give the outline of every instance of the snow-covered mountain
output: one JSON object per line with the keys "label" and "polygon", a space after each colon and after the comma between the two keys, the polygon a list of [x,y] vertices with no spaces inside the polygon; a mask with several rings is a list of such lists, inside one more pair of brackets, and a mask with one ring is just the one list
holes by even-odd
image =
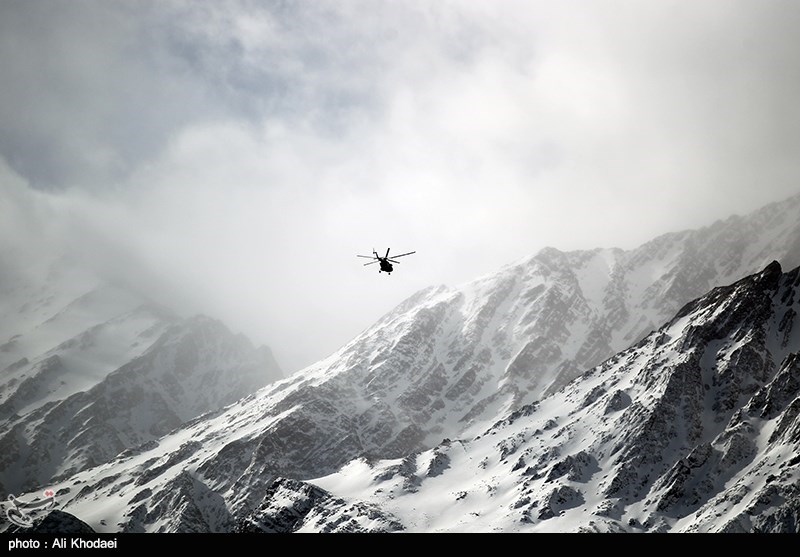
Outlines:
{"label": "snow-covered mountain", "polygon": [[75,267],[57,264],[43,280],[32,280],[32,275],[5,273],[0,288],[0,307],[3,313],[0,341],[0,490],[11,494],[47,485],[57,478],[106,462],[126,449],[152,441],[192,419],[230,403],[283,376],[268,348],[254,348],[246,338],[231,333],[221,323],[203,316],[180,318],[128,289],[108,284]]}
{"label": "snow-covered mountain", "polygon": [[[339,472],[307,483],[280,479],[267,488],[263,504],[239,522],[239,531],[472,531],[541,532],[613,531],[648,532],[800,532],[800,267],[783,275],[777,261],[760,273],[714,291],[683,308],[673,319],[630,349],[620,353],[553,394],[510,413],[475,438],[443,442],[431,450],[410,454],[401,459],[372,462],[363,458],[352,461]],[[358,509],[380,509],[380,513],[353,512]]]}
{"label": "snow-covered mountain", "polygon": [[[471,440],[501,416],[530,408],[533,403],[554,395],[572,379],[644,337],[693,298],[759,270],[774,259],[790,265],[800,261],[800,196],[743,217],[733,217],[701,230],[668,234],[631,251],[611,249],[564,253],[552,248],[458,288],[433,287],[415,294],[332,356],[200,420],[196,420],[107,464],[82,472],[55,484],[65,509],[101,531],[221,531],[233,529],[241,518],[275,503],[263,498],[268,489],[285,494],[294,480],[309,480],[336,473],[340,467],[360,457],[367,463],[396,458],[401,470],[415,469],[408,457],[439,445],[443,438]],[[319,509],[310,499],[335,507],[338,498],[310,488],[300,497],[305,507]],[[367,517],[380,515],[367,503],[349,511]],[[407,522],[389,518],[385,530]],[[617,404],[627,403],[622,388]],[[280,487],[272,483],[277,478],[286,478]]]}

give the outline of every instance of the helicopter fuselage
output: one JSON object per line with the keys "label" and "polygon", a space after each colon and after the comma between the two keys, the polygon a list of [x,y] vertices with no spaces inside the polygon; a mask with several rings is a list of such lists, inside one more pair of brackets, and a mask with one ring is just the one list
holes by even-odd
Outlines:
{"label": "helicopter fuselage", "polygon": [[[392,263],[400,263],[389,257],[390,248],[386,250],[386,255],[382,257],[373,249],[373,256],[361,255],[357,255],[357,257],[369,259],[373,259],[368,263],[364,263],[365,266],[377,263],[379,264],[379,273],[384,272],[390,274],[394,269]],[[413,251],[394,256],[394,258],[404,257],[417,252]]]}

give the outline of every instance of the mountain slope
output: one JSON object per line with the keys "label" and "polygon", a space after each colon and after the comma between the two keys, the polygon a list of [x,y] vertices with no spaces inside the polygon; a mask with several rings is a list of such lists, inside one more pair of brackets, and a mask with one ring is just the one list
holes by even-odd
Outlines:
{"label": "mountain slope", "polygon": [[281,377],[281,373],[268,348],[255,349],[245,338],[233,334],[220,323],[206,317],[180,318],[126,289],[110,285],[73,268],[61,266],[45,281],[4,281],[0,303],[11,318],[3,321],[3,333],[16,330],[0,348],[0,364],[4,364],[0,381],[0,489],[11,494],[49,484],[58,476],[68,475],[112,459],[122,451],[156,439],[195,417],[230,403]]}
{"label": "mountain slope", "polygon": [[[658,323],[666,321],[705,284],[717,284],[748,267],[769,263],[768,256],[788,260],[797,257],[800,196],[742,218],[731,218],[706,229],[666,235],[633,251],[609,250],[563,253],[550,249],[459,288],[434,287],[418,292],[332,356],[220,411],[192,423],[109,464],[59,483],[71,512],[84,519],[107,517],[107,530],[164,531],[226,530],[262,503],[264,492],[275,478],[309,479],[331,474],[353,459],[400,459],[437,445],[443,437],[468,439],[483,432],[497,418],[558,391],[566,382],[647,334]],[[113,494],[115,503],[110,508],[95,502]],[[612,404],[625,406],[627,398],[622,390]],[[85,484],[76,495],[76,482]]]}
{"label": "mountain slope", "polygon": [[[714,291],[683,308],[674,319],[633,347],[618,354],[552,395],[511,413],[474,439],[442,443],[430,451],[411,454],[400,460],[373,462],[357,459],[337,473],[310,483],[352,506],[357,503],[381,508],[409,531],[579,531],[800,532],[800,322],[800,268],[783,275],[777,262],[758,274]],[[263,507],[281,508],[268,491]],[[316,531],[326,525],[317,523],[305,528]]]}

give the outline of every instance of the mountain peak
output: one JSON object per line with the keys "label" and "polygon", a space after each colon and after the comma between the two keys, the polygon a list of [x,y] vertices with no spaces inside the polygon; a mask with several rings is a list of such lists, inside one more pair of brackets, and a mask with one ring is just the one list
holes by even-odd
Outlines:
{"label": "mountain peak", "polygon": [[771,283],[780,278],[783,273],[781,264],[777,260],[773,260],[771,263],[766,266],[759,276],[761,280],[767,281]]}

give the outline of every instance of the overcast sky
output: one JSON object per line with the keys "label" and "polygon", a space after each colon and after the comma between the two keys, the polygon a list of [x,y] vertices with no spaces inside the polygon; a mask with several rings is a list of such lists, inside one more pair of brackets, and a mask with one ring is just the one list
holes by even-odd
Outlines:
{"label": "overcast sky", "polygon": [[[717,219],[747,212],[800,191],[800,3],[795,0],[467,1],[360,1],[0,0],[0,251],[39,260],[64,250],[103,273],[130,281],[186,312],[206,312],[272,349],[287,373],[327,356],[415,291],[433,284],[459,285],[549,245],[564,250],[615,246],[629,249],[662,233],[708,225]],[[355,257],[372,251],[415,252],[386,277]]]}

